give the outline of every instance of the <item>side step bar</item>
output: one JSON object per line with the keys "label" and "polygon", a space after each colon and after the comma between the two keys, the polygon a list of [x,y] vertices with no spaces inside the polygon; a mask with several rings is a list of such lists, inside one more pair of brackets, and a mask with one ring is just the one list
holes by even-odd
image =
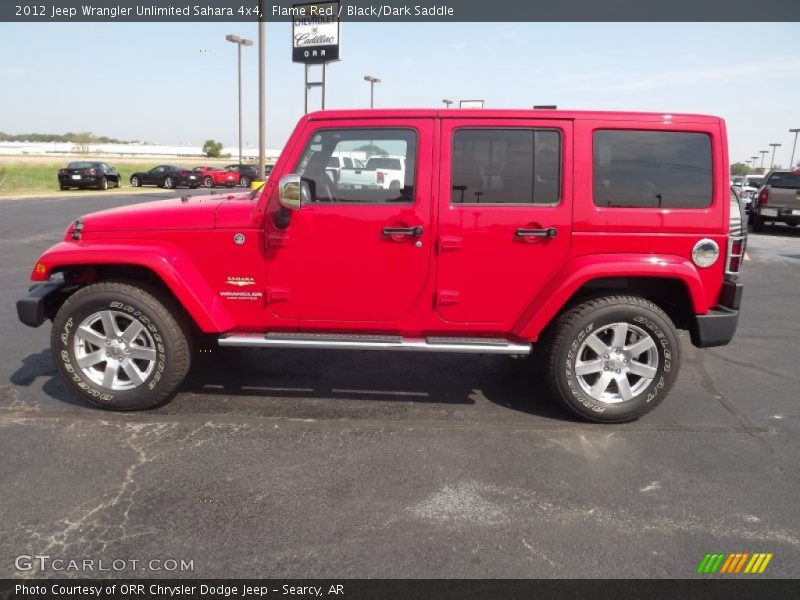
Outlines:
{"label": "side step bar", "polygon": [[349,350],[380,350],[403,351],[440,352],[487,354],[523,355],[531,353],[531,344],[512,342],[504,339],[490,338],[439,337],[417,338],[404,338],[400,336],[390,336],[319,334],[240,333],[242,334],[226,334],[219,337],[218,342],[220,346],[227,347],[340,349]]}

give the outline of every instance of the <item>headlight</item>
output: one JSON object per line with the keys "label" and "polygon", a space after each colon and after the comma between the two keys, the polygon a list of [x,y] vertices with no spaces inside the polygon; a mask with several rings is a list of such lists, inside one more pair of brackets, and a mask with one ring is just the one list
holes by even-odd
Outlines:
{"label": "headlight", "polygon": [[715,241],[707,238],[704,238],[696,243],[692,251],[692,258],[694,262],[698,267],[705,268],[712,266],[717,260],[719,256],[719,246]]}

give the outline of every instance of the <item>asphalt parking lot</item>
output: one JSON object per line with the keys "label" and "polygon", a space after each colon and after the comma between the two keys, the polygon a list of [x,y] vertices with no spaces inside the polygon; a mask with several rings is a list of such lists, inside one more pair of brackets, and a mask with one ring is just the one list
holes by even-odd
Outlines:
{"label": "asphalt parking lot", "polygon": [[[800,572],[800,520],[797,509],[800,418],[797,365],[800,335],[800,229],[783,227],[751,238],[742,278],[746,287],[738,334],[732,346],[699,351],[683,335],[684,361],[679,381],[664,405],[638,422],[614,427],[576,422],[555,405],[524,361],[499,356],[431,355],[350,352],[222,350],[200,357],[179,394],[169,403],[148,413],[114,414],[94,409],[70,394],[57,375],[48,350],[49,326],[30,329],[17,322],[14,301],[27,290],[29,271],[40,252],[59,239],[70,220],[91,211],[165,196],[156,192],[129,197],[92,194],[57,199],[0,200],[0,340],[0,578],[34,574],[15,569],[15,556],[41,554],[64,559],[193,560],[193,571],[179,574],[206,577],[691,577],[706,552],[774,552],[766,577],[797,577]],[[130,568],[115,575],[175,575]],[[40,576],[65,575],[46,570]]]}

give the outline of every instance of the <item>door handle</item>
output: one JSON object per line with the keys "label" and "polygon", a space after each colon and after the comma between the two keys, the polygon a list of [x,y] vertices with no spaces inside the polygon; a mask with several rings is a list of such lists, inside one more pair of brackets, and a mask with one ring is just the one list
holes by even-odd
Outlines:
{"label": "door handle", "polygon": [[557,229],[553,227],[541,229],[532,229],[518,228],[514,234],[518,237],[545,237],[549,238],[557,236]]}
{"label": "door handle", "polygon": [[420,237],[423,233],[423,228],[420,226],[413,227],[385,227],[382,231],[383,235],[390,236],[415,236]]}

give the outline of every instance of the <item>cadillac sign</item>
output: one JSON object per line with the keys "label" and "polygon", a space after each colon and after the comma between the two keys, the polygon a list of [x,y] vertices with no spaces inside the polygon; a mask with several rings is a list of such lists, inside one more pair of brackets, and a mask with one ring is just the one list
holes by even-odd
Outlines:
{"label": "cadillac sign", "polygon": [[340,3],[336,1],[294,5],[292,9],[293,13],[293,61],[309,64],[325,63],[339,60],[339,19]]}

